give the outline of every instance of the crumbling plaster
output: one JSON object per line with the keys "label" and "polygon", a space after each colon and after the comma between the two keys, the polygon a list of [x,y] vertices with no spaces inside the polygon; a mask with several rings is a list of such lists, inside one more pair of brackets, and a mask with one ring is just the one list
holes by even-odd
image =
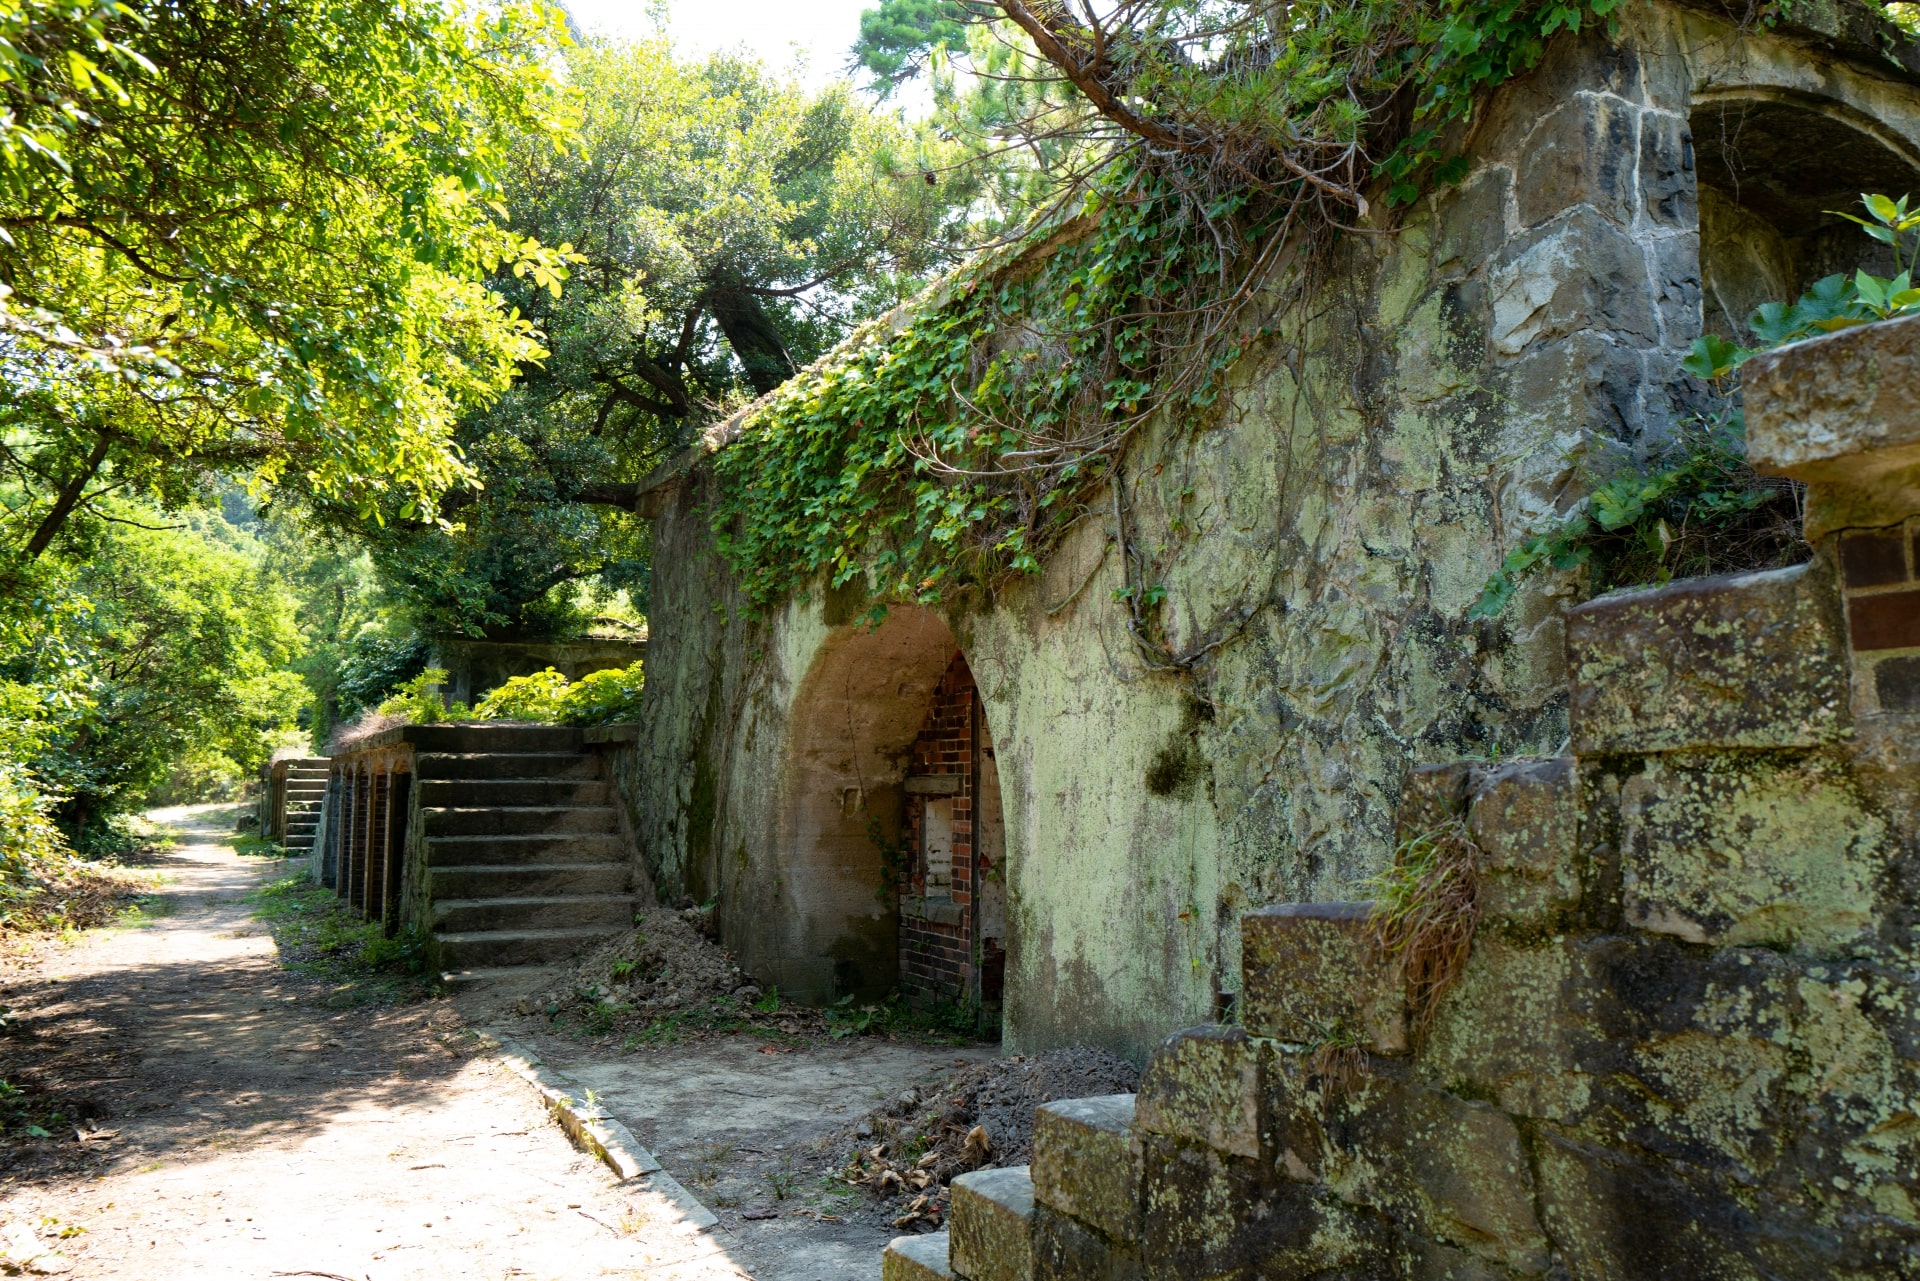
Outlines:
{"label": "crumbling plaster", "polygon": [[[1688,123],[1695,102],[1784,97],[1867,125],[1909,157],[1920,134],[1920,91],[1901,69],[1821,53],[1779,34],[1739,30],[1709,12],[1662,3],[1624,9],[1617,43],[1592,34],[1554,43],[1541,67],[1496,94],[1466,144],[1470,174],[1409,212],[1394,236],[1352,236],[1323,286],[1243,357],[1212,414],[1156,424],[1125,457],[1129,533],[1147,580],[1167,589],[1158,617],[1175,652],[1219,642],[1183,677],[1147,671],[1125,628],[1112,512],[1089,511],[1031,579],[953,606],[946,620],[973,669],[996,747],[1006,810],[1010,928],[1005,1023],[1010,1049],[1084,1040],[1138,1056],[1168,1027],[1205,1018],[1239,971],[1239,913],[1262,902],[1352,898],[1390,856],[1402,778],[1409,764],[1476,754],[1560,751],[1567,737],[1563,611],[1574,584],[1550,580],[1522,594],[1504,627],[1467,622],[1467,608],[1508,548],[1583,491],[1589,467],[1659,439],[1693,393],[1676,366],[1701,324],[1698,216]],[[813,690],[825,671],[895,661],[894,701],[931,688],[947,658],[915,647],[898,617],[863,642],[857,601],[818,586],[759,619],[745,619],[702,512],[710,475],[696,464],[657,503],[653,636],[642,735],[615,766],[645,855],[664,888],[718,899],[722,936],[756,975],[808,1000],[837,995],[828,958],[886,930],[884,910],[856,924],[855,898],[877,901],[877,865],[818,853],[793,789],[845,774]],[[884,745],[874,739],[872,774],[885,780]]]}

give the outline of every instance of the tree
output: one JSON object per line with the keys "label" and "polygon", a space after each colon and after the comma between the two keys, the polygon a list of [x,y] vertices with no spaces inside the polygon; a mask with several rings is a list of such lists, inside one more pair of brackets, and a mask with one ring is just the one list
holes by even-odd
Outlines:
{"label": "tree", "polygon": [[377,526],[340,507],[318,512],[323,521],[353,523],[424,629],[437,633],[551,635],[582,624],[576,604],[583,582],[644,601],[650,550],[647,528],[630,515],[637,479],[710,420],[779,384],[861,321],[901,301],[969,244],[964,186],[932,174],[942,166],[913,131],[837,86],[809,94],[737,56],[685,62],[657,41],[585,43],[568,56],[566,81],[581,128],[581,146],[561,153],[534,135],[518,148],[507,189],[515,234],[544,243],[568,243],[580,257],[559,295],[503,273],[494,282],[546,335],[552,354],[492,407],[463,419],[456,437],[483,484],[449,493],[438,510],[453,531],[390,509]]}
{"label": "tree", "polygon": [[120,506],[114,512],[121,522],[89,525],[90,539],[74,556],[47,557],[36,567],[38,608],[12,616],[0,653],[0,741],[30,765],[40,784],[63,801],[57,812],[76,838],[111,811],[136,803],[182,761],[215,761],[230,775],[249,773],[265,759],[277,735],[292,727],[307,691],[286,665],[298,641],[291,597],[260,569],[251,541],[211,517],[212,534],[187,527],[146,527],[125,522],[154,513]]}
{"label": "tree", "polygon": [[565,257],[505,227],[499,174],[514,139],[553,147],[564,101],[547,91],[549,57],[564,37],[553,12],[537,2],[469,9],[453,0],[137,0],[2,0],[0,10],[0,489],[17,564],[43,555],[73,517],[114,495],[139,494],[176,509],[221,473],[245,473],[371,512],[382,503],[415,515],[469,472],[448,439],[454,420],[495,398],[519,368],[543,354],[534,329],[483,278],[503,266],[557,289]]}

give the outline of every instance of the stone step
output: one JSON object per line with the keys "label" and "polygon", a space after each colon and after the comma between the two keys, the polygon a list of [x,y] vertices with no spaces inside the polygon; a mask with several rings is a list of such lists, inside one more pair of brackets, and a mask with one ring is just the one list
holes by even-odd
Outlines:
{"label": "stone step", "polygon": [[536,864],[597,864],[626,859],[629,853],[620,837],[612,832],[598,833],[539,833],[527,835],[432,836],[427,841],[427,862],[430,867],[506,866]]}
{"label": "stone step", "polygon": [[1040,1205],[1088,1226],[1114,1242],[1137,1242],[1141,1232],[1141,1156],[1133,1135],[1136,1098],[1132,1093],[1051,1102],[1035,1108],[1031,1176],[1032,1198]]}
{"label": "stone step", "polygon": [[885,1249],[882,1262],[882,1281],[951,1281],[953,1274],[948,1265],[949,1233],[942,1231],[935,1233],[895,1238]]}
{"label": "stone step", "polygon": [[632,871],[626,860],[601,862],[555,863],[461,866],[435,866],[430,869],[429,893],[436,899],[478,899],[566,894],[624,894],[628,889]]}
{"label": "stone step", "polygon": [[459,836],[558,835],[565,833],[613,833],[617,828],[615,812],[611,806],[539,806],[517,807],[422,808],[424,832],[428,837]]}
{"label": "stone step", "polygon": [[476,754],[465,753],[421,752],[414,759],[415,775],[422,780],[435,779],[538,778],[598,778],[601,772],[598,756],[577,752],[511,752]]}
{"label": "stone step", "polygon": [[624,893],[459,899],[435,899],[431,907],[435,932],[464,933],[600,926],[617,927],[631,924],[636,903],[635,895]]}
{"label": "stone step", "polygon": [[597,779],[583,778],[489,778],[485,779],[422,779],[418,785],[419,803],[429,808],[607,805],[610,799],[608,783]]}
{"label": "stone step", "polygon": [[442,964],[449,970],[514,966],[561,961],[619,931],[620,925],[509,931],[486,931],[435,933]]}
{"label": "stone step", "polygon": [[565,974],[565,966],[541,964],[519,965],[474,967],[443,971],[440,978],[443,985],[456,989],[491,984],[507,984],[536,991]]}
{"label": "stone step", "polygon": [[953,1274],[971,1281],[1031,1281],[1031,1237],[1034,1208],[1033,1183],[1027,1166],[972,1171],[951,1180],[948,1263]]}
{"label": "stone step", "polygon": [[1775,571],[1698,578],[1598,599],[1569,609],[1566,622],[1572,752],[1577,756],[1715,749],[1808,748],[1840,741],[1850,732],[1849,693],[1850,669],[1837,590],[1818,562]]}

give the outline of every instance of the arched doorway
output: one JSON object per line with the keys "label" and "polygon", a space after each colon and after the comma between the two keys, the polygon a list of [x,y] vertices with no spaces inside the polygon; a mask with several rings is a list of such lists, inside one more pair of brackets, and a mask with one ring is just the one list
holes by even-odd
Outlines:
{"label": "arched doorway", "polygon": [[1909,144],[1867,117],[1838,103],[1780,90],[1726,88],[1695,102],[1689,123],[1698,189],[1704,324],[1708,331],[1738,342],[1752,341],[1746,321],[1762,302],[1796,300],[1816,279],[1862,267],[1879,275],[1892,275],[1891,253],[1833,211],[1859,214],[1862,193],[1920,196],[1920,161]]}
{"label": "arched doorway", "polygon": [[950,1003],[996,1011],[1005,952],[1004,839],[991,737],[958,640],[939,617],[924,609],[897,606],[876,626],[836,626],[819,648],[792,707],[777,834],[780,913],[768,971],[786,994],[820,1004],[847,996],[874,1000],[897,988],[918,1004]]}

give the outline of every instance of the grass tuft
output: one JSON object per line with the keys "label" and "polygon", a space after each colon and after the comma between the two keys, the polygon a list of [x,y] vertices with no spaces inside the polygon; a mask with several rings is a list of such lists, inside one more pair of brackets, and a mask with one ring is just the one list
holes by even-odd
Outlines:
{"label": "grass tuft", "polygon": [[1393,865],[1372,883],[1375,900],[1371,923],[1380,941],[1397,958],[1404,977],[1415,1037],[1425,1035],[1440,1000],[1465,968],[1479,916],[1478,851],[1463,821],[1456,818],[1406,841],[1396,851]]}

